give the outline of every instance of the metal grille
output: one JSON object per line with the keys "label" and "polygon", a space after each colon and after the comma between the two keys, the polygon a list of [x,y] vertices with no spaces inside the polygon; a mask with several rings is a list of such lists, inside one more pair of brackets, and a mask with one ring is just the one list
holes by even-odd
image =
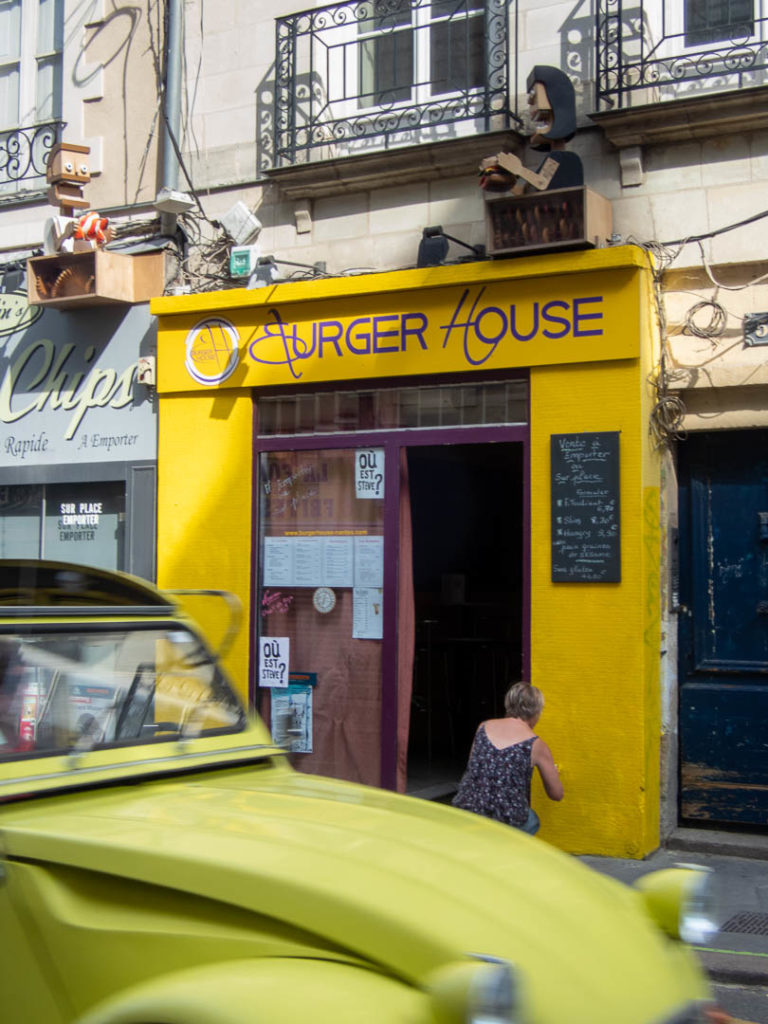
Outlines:
{"label": "metal grille", "polygon": [[596,19],[597,109],[632,106],[633,102],[645,104],[763,85],[768,79],[768,18],[748,16],[742,3],[710,5],[698,0],[682,3],[678,0],[643,0],[630,4],[622,0],[598,0]]}
{"label": "metal grille", "polygon": [[357,391],[305,392],[301,394],[259,398],[259,436],[266,436],[450,427],[526,424],[528,416],[528,390],[526,380]]}
{"label": "metal grille", "polygon": [[727,932],[745,934],[768,935],[768,913],[744,912],[740,912],[729,919],[720,929],[721,932]]}
{"label": "metal grille", "polygon": [[470,121],[476,130],[504,130],[517,118],[510,111],[508,42],[511,0],[350,0],[276,19],[276,81],[274,107],[275,167],[279,167],[450,137],[445,127]]}
{"label": "metal grille", "polygon": [[[60,140],[64,123],[57,121],[46,124],[0,132],[0,186],[10,184],[17,185],[24,182],[30,186],[45,187],[46,164],[48,155],[54,144]],[[3,194],[7,194],[7,189],[2,189]]]}

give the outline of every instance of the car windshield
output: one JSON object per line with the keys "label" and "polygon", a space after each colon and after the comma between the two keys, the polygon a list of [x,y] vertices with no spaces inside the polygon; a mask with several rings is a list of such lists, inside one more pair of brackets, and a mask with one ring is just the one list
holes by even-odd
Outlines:
{"label": "car windshield", "polygon": [[22,755],[41,756],[57,752],[194,737],[244,729],[245,716],[241,706],[211,655],[192,632],[182,627],[140,629],[111,626],[107,629],[52,631],[42,628],[22,634],[0,635],[0,759]]}

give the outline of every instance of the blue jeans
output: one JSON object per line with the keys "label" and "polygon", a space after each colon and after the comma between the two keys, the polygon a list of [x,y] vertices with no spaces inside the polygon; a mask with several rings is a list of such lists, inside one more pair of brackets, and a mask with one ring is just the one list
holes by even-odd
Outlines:
{"label": "blue jeans", "polygon": [[540,827],[540,820],[535,811],[531,808],[529,808],[528,817],[524,825],[518,827],[522,830],[534,836],[538,831]]}

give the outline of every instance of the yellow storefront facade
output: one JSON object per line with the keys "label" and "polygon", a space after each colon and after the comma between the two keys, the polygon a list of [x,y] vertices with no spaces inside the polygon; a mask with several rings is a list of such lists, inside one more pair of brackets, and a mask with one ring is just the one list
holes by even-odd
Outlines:
{"label": "yellow storefront facade", "polygon": [[[555,806],[534,788],[543,838],[571,852],[641,857],[659,845],[660,809],[660,460],[649,435],[650,379],[658,356],[651,267],[642,249],[619,248],[448,266],[155,299],[150,309],[158,316],[158,583],[169,588],[210,587],[233,592],[246,610],[245,624],[227,658],[244,694],[277,724],[277,707],[291,713],[299,767],[439,797],[437,782],[464,760],[479,718],[497,712],[499,696],[517,674],[543,688],[547,706],[539,728],[559,763],[567,796]],[[431,766],[424,790],[416,784],[416,762]],[[222,632],[224,619],[207,623]]]}

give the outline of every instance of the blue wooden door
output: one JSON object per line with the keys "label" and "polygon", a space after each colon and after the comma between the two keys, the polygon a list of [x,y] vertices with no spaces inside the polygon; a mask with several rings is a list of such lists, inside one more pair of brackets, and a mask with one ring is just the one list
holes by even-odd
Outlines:
{"label": "blue wooden door", "polygon": [[768,823],[768,431],[754,430],[692,435],[680,445],[680,588],[679,639],[680,812],[682,821],[752,825]]}

